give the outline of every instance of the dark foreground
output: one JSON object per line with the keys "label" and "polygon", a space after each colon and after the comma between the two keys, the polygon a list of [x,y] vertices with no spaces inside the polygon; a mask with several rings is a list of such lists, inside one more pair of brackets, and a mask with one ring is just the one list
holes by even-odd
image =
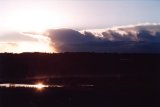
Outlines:
{"label": "dark foreground", "polygon": [[140,88],[134,88],[128,89],[127,87],[124,89],[117,88],[111,89],[88,89],[78,89],[74,90],[68,89],[46,89],[40,92],[35,89],[0,89],[0,95],[1,97],[0,102],[0,106],[3,107],[104,107],[102,106],[109,107],[159,107],[159,101],[158,96],[152,89]]}
{"label": "dark foreground", "polygon": [[0,107],[104,107],[160,107],[160,96],[159,92],[160,88],[160,81],[159,77],[160,73],[160,54],[107,54],[85,53],[76,53],[54,54],[46,54],[36,53],[30,54],[26,53],[24,54],[0,54],[0,83],[28,83],[36,83],[37,81],[41,81],[46,84],[59,84],[65,86],[60,88],[55,88],[51,87],[40,90],[29,88],[0,88]]}

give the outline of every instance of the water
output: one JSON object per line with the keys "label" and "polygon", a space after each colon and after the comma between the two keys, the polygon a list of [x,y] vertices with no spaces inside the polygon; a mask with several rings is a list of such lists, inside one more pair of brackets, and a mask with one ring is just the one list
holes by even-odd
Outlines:
{"label": "water", "polygon": [[35,84],[20,84],[6,83],[4,84],[0,84],[0,107],[104,107],[102,106],[109,107],[151,107],[155,105],[154,107],[156,107],[157,104],[154,98],[155,96],[153,90],[146,87],[144,84],[140,83],[136,86],[135,84],[130,85],[119,85],[119,86],[114,84],[111,86],[108,85],[103,83],[103,85],[87,84],[76,84],[78,85],[68,87],[68,85],[63,84],[39,84],[41,83]]}

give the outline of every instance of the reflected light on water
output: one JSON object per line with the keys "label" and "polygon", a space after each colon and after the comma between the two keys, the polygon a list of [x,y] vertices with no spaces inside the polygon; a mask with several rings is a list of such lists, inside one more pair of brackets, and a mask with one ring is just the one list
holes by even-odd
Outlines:
{"label": "reflected light on water", "polygon": [[45,85],[41,83],[39,83],[35,85],[35,88],[39,89],[37,90],[42,90],[44,88],[49,86],[47,85]]}
{"label": "reflected light on water", "polygon": [[6,83],[4,84],[0,84],[0,87],[9,88],[37,88],[35,89],[41,90],[45,88],[53,87],[54,88],[60,88],[64,86],[62,85],[46,85],[41,83],[33,84],[16,84],[10,83]]}
{"label": "reflected light on water", "polygon": [[41,83],[39,83],[35,85],[36,88],[41,89],[45,87],[46,86]]}

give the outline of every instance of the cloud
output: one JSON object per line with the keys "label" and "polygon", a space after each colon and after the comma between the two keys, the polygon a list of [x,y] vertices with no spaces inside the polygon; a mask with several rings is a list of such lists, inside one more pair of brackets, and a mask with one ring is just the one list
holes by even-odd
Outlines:
{"label": "cloud", "polygon": [[4,52],[23,53],[21,52],[54,52],[53,48],[51,47],[50,46],[50,39],[47,37],[39,34],[25,33],[21,32],[23,33],[15,32],[7,32],[9,33],[5,33],[2,35],[1,33],[0,38],[0,51],[1,53]]}
{"label": "cloud", "polygon": [[[89,34],[85,35],[84,35],[77,31],[70,29],[55,29],[53,30],[48,30],[46,35],[49,37],[50,37],[52,44],[51,44],[56,50],[56,51],[60,52],[73,51],[71,52],[76,51],[74,52],[82,51],[87,51],[89,47],[88,46],[89,44],[88,43],[88,42],[97,41],[96,37],[92,35]],[[87,49],[87,50],[85,49],[86,47],[82,47],[82,45],[86,44],[86,42],[88,45],[86,45],[84,46],[87,46],[88,48]]]}
{"label": "cloud", "polygon": [[160,43],[160,24],[158,23],[145,23],[143,24],[130,25],[124,26],[120,26],[103,29],[95,29],[87,30],[77,31],[70,29],[51,29],[46,31],[45,35],[50,38],[52,47],[53,47],[59,52],[148,52],[146,53],[155,52],[160,52],[160,48],[158,46]]}
{"label": "cloud", "polygon": [[[103,29],[98,29],[84,30],[80,31],[83,35],[85,32],[89,32],[93,34],[94,36],[101,37],[106,40],[113,41],[142,41],[146,39],[146,35],[144,34],[146,34],[150,37],[157,37],[159,35],[160,29],[160,25],[159,23],[155,24],[157,23],[145,23],[143,24],[130,25],[124,26],[119,26]],[[151,41],[150,38],[149,41]]]}
{"label": "cloud", "polygon": [[7,32],[3,34],[0,34],[0,42],[17,42],[22,41],[20,42],[25,41],[37,41],[37,39],[36,38],[30,37],[29,36],[22,34],[24,33],[14,32]]}
{"label": "cloud", "polygon": [[134,53],[140,52],[145,53],[160,53],[160,23],[143,23],[145,24],[141,24],[122,26],[117,26],[104,29],[93,29],[77,31],[72,29],[50,29],[46,31],[46,32],[42,34],[34,32],[20,32],[22,33],[14,32],[0,34],[0,52],[14,52],[18,53],[25,52],[107,52]]}

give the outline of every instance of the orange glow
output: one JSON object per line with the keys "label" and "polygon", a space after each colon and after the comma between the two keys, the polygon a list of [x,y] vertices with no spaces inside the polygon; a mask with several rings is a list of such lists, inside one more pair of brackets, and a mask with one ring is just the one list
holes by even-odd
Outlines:
{"label": "orange glow", "polygon": [[39,90],[41,90],[47,86],[43,85],[45,84],[39,83],[35,85],[35,89],[36,88]]}

